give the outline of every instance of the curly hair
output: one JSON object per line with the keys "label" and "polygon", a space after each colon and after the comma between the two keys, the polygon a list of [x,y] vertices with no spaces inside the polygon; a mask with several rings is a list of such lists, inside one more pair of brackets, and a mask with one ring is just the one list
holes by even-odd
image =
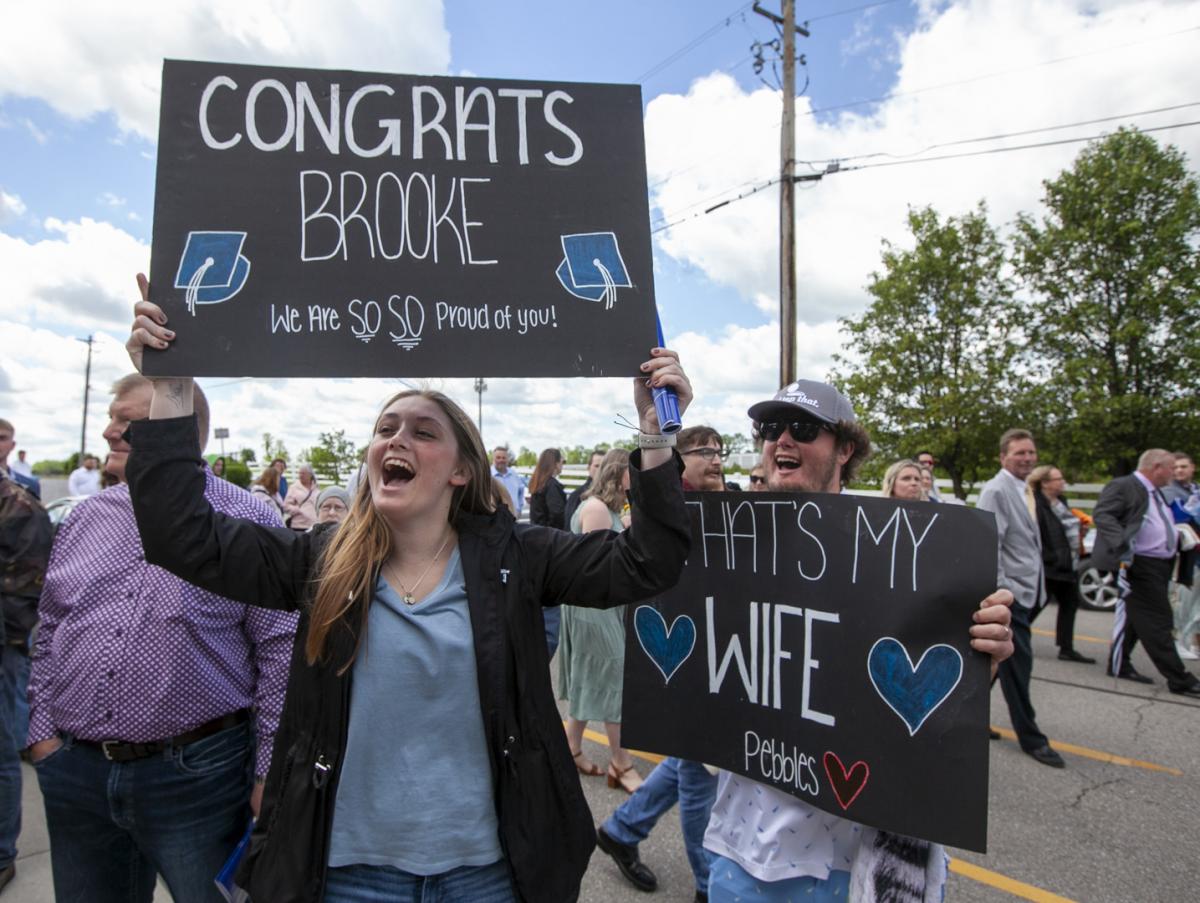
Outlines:
{"label": "curly hair", "polygon": [[840,450],[849,445],[853,447],[852,453],[841,469],[841,483],[843,487],[853,481],[860,467],[870,455],[872,451],[871,441],[864,427],[856,421],[839,420],[833,430],[836,445]]}

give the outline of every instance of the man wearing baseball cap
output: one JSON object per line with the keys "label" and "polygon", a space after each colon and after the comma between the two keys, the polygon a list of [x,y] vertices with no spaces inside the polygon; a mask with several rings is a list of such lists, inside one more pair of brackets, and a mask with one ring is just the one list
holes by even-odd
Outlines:
{"label": "man wearing baseball cap", "polygon": [[[851,898],[851,887],[858,889],[857,899],[891,899],[897,882],[903,882],[912,899],[939,900],[945,879],[945,856],[940,847],[924,840],[889,834],[819,810],[774,788],[722,770],[704,847],[717,856],[710,870],[709,901],[748,899],[770,903],[787,900],[839,903]],[[871,451],[869,436],[857,420],[850,402],[831,385],[802,379],[783,388],[772,398],[749,408],[756,436],[763,441],[762,460],[768,491],[841,492]],[[983,601],[969,630],[972,648],[991,656],[993,670],[1013,652],[1009,622],[1012,593],[999,589]]]}

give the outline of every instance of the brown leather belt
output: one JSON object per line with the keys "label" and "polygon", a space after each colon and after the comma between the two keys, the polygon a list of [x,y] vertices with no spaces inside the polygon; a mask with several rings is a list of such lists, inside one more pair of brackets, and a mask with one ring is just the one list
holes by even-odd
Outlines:
{"label": "brown leather belt", "polygon": [[76,738],[76,744],[99,749],[109,761],[120,763],[138,760],[159,754],[168,748],[190,744],[243,723],[249,719],[249,709],[242,709],[214,719],[178,736],[163,740],[138,743],[115,740],[94,741]]}

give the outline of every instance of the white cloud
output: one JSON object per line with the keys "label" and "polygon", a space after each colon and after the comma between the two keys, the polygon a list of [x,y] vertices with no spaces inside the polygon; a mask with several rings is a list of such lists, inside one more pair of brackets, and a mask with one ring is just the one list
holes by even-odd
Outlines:
{"label": "white cloud", "polygon": [[[31,461],[64,458],[79,447],[87,347],[74,337],[19,323],[5,322],[0,330],[0,357],[3,361],[7,385],[0,388],[0,407],[15,426],[19,445],[29,450]],[[118,340],[98,332],[93,348],[87,432],[87,449],[101,455],[107,447],[101,434],[107,422],[108,386],[130,369],[128,359]]]}
{"label": "white cloud", "polygon": [[[1192,101],[1194,35],[1152,39],[1194,25],[1200,2],[1081,0],[932,0],[924,5],[919,29],[894,44],[900,66],[892,101],[826,122],[801,115],[797,129],[799,156],[812,161],[875,152],[906,153],[936,142],[1056,124]],[[282,2],[251,6],[220,0],[209,5],[129,3],[110,9],[79,5],[68,14],[52,3],[22,7],[0,37],[0,93],[40,96],[74,117],[112,110],[122,127],[145,137],[155,134],[160,55],[440,73],[450,58],[439,5],[414,3],[402,14],[382,1],[337,8]],[[74,222],[47,220],[44,240],[26,241],[0,234],[0,400],[36,457],[63,457],[77,445],[84,348],[71,337],[99,331],[93,385],[99,390],[88,445],[99,450],[105,386],[129,366],[121,349],[134,291],[130,275],[148,264],[148,247],[112,224],[85,219]],[[840,342],[835,318],[864,309],[868,275],[879,266],[880,238],[903,241],[905,206],[931,203],[944,213],[960,213],[986,197],[997,224],[1037,205],[1042,181],[1071,163],[1077,146],[832,175],[798,193],[799,372],[804,377],[825,378]],[[767,90],[744,92],[728,77],[698,79],[687,96],[659,96],[647,108],[646,129],[652,195],[660,212],[690,215],[777,174],[779,95]],[[380,401],[401,386],[396,380],[209,380],[215,424],[232,430],[226,450],[260,446],[263,431],[282,438],[293,453],[314,443],[320,431],[344,429],[354,442],[363,444]],[[589,445],[624,435],[613,419],[633,416],[629,379],[491,380],[483,397],[484,441],[530,447]],[[775,314],[777,291],[777,196],[769,189],[658,235],[658,249],[735,291],[749,306]],[[677,332],[671,344],[680,349],[698,395],[686,421],[710,423],[724,432],[747,432],[746,407],[777,389],[778,324]],[[469,379],[432,380],[474,415],[477,401]],[[1200,130],[1160,134],[1196,156]],[[1108,47],[1123,49],[1045,67],[1032,64]],[[1002,70],[1010,74],[941,90],[922,89]],[[36,49],[21,44],[17,34],[47,36]],[[1192,117],[1185,113],[1140,120],[1147,125]],[[1045,137],[1099,133],[1096,125]]]}
{"label": "white cloud", "polygon": [[[1195,27],[1200,2],[1095,2],[1091,0],[965,0],[924,4],[920,28],[900,41],[895,96],[870,112],[848,112],[829,122],[814,119],[808,97],[797,99],[797,157],[815,161],[881,152],[906,155],[935,143],[1075,122],[1193,101],[1195,33],[1173,34]],[[1069,166],[1082,144],[840,174],[798,186],[796,208],[799,318],[810,325],[863,310],[868,300],[863,286],[880,263],[880,239],[903,242],[906,207],[931,204],[944,214],[959,214],[986,198],[994,224],[1008,224],[1019,210],[1036,210],[1045,180]],[[695,82],[686,96],[660,96],[649,104],[645,123],[653,202],[672,220],[694,214],[738,192],[720,192],[741,183],[761,182],[778,176],[779,95],[766,89],[745,93],[727,76],[716,74]],[[658,234],[660,249],[736,290],[749,302],[769,312],[778,309],[778,193],[772,188]],[[1098,134],[1118,127],[1114,123],[1043,133],[1003,142],[946,148],[946,153]],[[1189,128],[1155,135],[1188,151],[1194,168],[1200,149],[1200,130]],[[1196,118],[1186,110],[1137,119],[1145,127]],[[882,162],[890,156],[849,161],[847,165]],[[927,88],[966,80],[970,83],[933,90]],[[1066,57],[1080,58],[1047,65],[1038,64]],[[1003,72],[1003,77],[973,78]]]}
{"label": "white cloud", "polygon": [[127,202],[125,198],[117,195],[110,191],[105,191],[100,194],[97,200],[102,205],[114,208],[123,207]]}
{"label": "white cloud", "polygon": [[19,217],[24,215],[27,208],[25,204],[19,196],[0,190],[0,222],[13,218]]}
{"label": "white cloud", "polygon": [[43,223],[49,237],[34,243],[0,232],[0,319],[8,330],[11,323],[89,331],[96,329],[122,329],[128,325],[136,290],[132,276],[149,265],[149,247],[111,224],[86,218],[76,222],[63,222],[52,217]]}
{"label": "white cloud", "polygon": [[152,0],[131,0],[116,4],[74,2],[21,4],[5,11],[5,28],[0,31],[0,97],[11,95],[40,98],[68,117],[85,118],[98,113],[113,112],[120,129],[156,140],[162,60],[168,58],[390,71],[444,73],[449,61],[449,36],[444,27],[441,3],[424,0],[346,0],[335,5],[312,0],[265,0],[253,4],[237,0],[216,0],[163,3]]}

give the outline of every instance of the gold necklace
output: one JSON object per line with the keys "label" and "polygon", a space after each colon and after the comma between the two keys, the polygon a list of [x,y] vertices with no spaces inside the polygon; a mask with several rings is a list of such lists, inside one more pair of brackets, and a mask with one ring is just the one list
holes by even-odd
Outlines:
{"label": "gold necklace", "polygon": [[425,578],[444,550],[453,534],[452,530],[447,533],[445,539],[432,559],[413,586],[412,590],[406,589],[391,561],[386,564],[401,590],[401,597],[403,602],[410,607],[416,604],[414,595]]}

